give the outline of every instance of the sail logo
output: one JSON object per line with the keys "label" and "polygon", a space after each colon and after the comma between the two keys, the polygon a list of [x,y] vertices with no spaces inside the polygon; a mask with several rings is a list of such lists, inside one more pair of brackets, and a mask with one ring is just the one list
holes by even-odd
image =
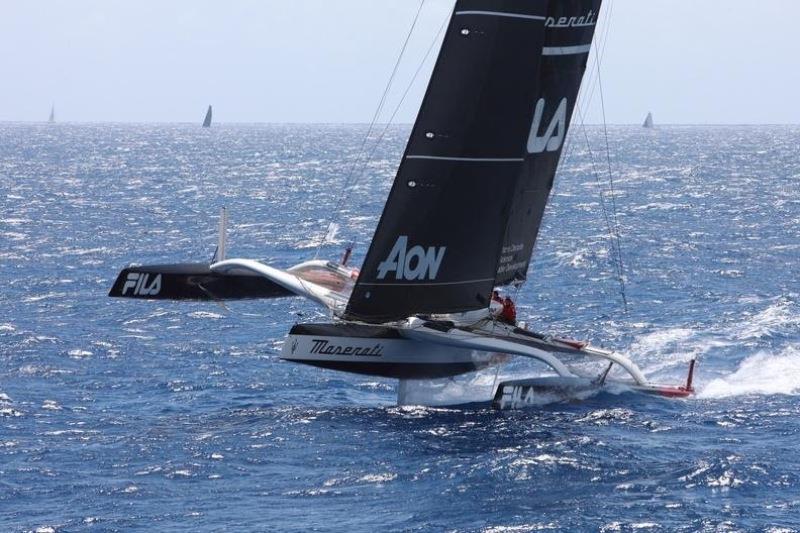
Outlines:
{"label": "sail logo", "polygon": [[597,13],[591,9],[586,15],[578,17],[574,16],[567,17],[563,16],[557,19],[554,17],[549,17],[546,19],[545,26],[549,28],[563,28],[576,27],[574,28],[595,26],[597,19]]}
{"label": "sail logo", "polygon": [[501,410],[509,409],[515,409],[536,404],[536,395],[533,387],[519,386],[504,386],[502,395],[499,400],[494,400],[494,407]]}
{"label": "sail logo", "polygon": [[162,274],[156,275],[154,279],[150,283],[150,274],[144,273],[129,273],[122,290],[122,296],[126,296],[129,290],[133,289],[133,296],[156,296],[161,292],[162,282]]}
{"label": "sail logo", "polygon": [[536,105],[534,117],[527,145],[527,149],[530,154],[535,154],[547,152],[554,152],[560,149],[563,143],[566,134],[567,114],[567,99],[563,98],[560,102],[548,126],[541,136],[540,133],[542,126],[542,121],[546,104],[545,98],[540,98]]}
{"label": "sail logo", "polygon": [[326,340],[320,339],[312,339],[312,347],[310,351],[311,354],[332,355],[342,355],[361,356],[380,357],[383,351],[383,347],[380,343],[372,346],[349,346],[334,344]]}
{"label": "sail logo", "polygon": [[384,280],[390,272],[394,272],[395,279],[411,281],[424,280],[435,280],[446,251],[446,246],[439,247],[431,246],[426,249],[419,245],[414,246],[408,250],[408,236],[399,236],[387,259],[379,264],[377,280]]}

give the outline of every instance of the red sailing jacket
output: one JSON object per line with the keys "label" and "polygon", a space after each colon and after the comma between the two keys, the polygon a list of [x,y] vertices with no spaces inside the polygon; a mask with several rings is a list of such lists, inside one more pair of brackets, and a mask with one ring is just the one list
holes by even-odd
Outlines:
{"label": "red sailing jacket", "polygon": [[510,299],[506,298],[503,302],[503,307],[502,311],[500,315],[501,319],[510,324],[516,324],[516,311],[514,303]]}

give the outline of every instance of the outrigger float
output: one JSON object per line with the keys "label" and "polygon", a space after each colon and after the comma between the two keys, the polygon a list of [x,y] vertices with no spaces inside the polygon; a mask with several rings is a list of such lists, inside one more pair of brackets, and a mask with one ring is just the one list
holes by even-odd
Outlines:
{"label": "outrigger float", "polygon": [[[502,381],[494,386],[492,405],[499,410],[533,405],[542,393],[566,399],[613,386],[674,399],[692,395],[693,361],[686,384],[678,386],[653,385],[628,357],[583,343],[539,334],[497,320],[489,308],[494,288],[524,282],[586,66],[601,0],[457,0],[433,74],[382,216],[361,269],[349,266],[349,249],[341,262],[313,260],[283,270],[251,259],[226,259],[225,212],[221,218],[220,241],[211,263],[128,267],[120,273],[109,295],[128,298],[214,301],[301,296],[329,310],[331,322],[296,324],[290,329],[280,356],[284,360],[332,370],[411,381],[453,377],[505,363],[512,356],[528,358],[543,365],[550,375],[526,380]],[[625,379],[609,378],[612,367],[624,370]]]}

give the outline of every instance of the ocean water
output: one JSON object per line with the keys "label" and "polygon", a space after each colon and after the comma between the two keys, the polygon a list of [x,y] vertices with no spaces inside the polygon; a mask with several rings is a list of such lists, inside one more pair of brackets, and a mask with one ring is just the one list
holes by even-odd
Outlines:
{"label": "ocean water", "polygon": [[[800,187],[800,127],[611,127],[609,137],[629,310],[623,312],[603,207],[613,217],[602,129],[575,130],[549,207],[528,282],[516,296],[520,317],[536,330],[582,338],[629,353],[654,381],[681,383],[690,358],[699,357],[696,398],[674,402],[622,393],[510,412],[395,406],[396,383],[289,364],[277,359],[283,336],[292,323],[322,316],[303,301],[180,303],[111,300],[105,296],[117,272],[129,263],[208,261],[214,250],[218,208],[230,209],[229,254],[286,266],[314,256],[331,219],[339,220],[339,234],[319,251],[321,257],[338,258],[347,242],[356,241],[356,262],[363,258],[408,135],[408,127],[393,127],[347,195],[342,216],[334,217],[343,184],[366,128],[362,126],[221,125],[205,131],[194,125],[0,125],[0,531],[597,531],[800,532]],[[534,376],[542,369],[517,359],[501,369],[504,377]]]}

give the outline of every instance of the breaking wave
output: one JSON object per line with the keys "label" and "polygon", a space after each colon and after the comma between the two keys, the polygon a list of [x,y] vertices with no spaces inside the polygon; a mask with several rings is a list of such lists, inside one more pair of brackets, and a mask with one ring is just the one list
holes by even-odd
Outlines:
{"label": "breaking wave", "polygon": [[747,357],[732,374],[715,379],[709,383],[699,392],[698,397],[710,399],[727,398],[736,396],[757,395],[775,395],[779,394],[792,395],[800,393],[800,350],[791,346],[778,355],[763,352]]}

